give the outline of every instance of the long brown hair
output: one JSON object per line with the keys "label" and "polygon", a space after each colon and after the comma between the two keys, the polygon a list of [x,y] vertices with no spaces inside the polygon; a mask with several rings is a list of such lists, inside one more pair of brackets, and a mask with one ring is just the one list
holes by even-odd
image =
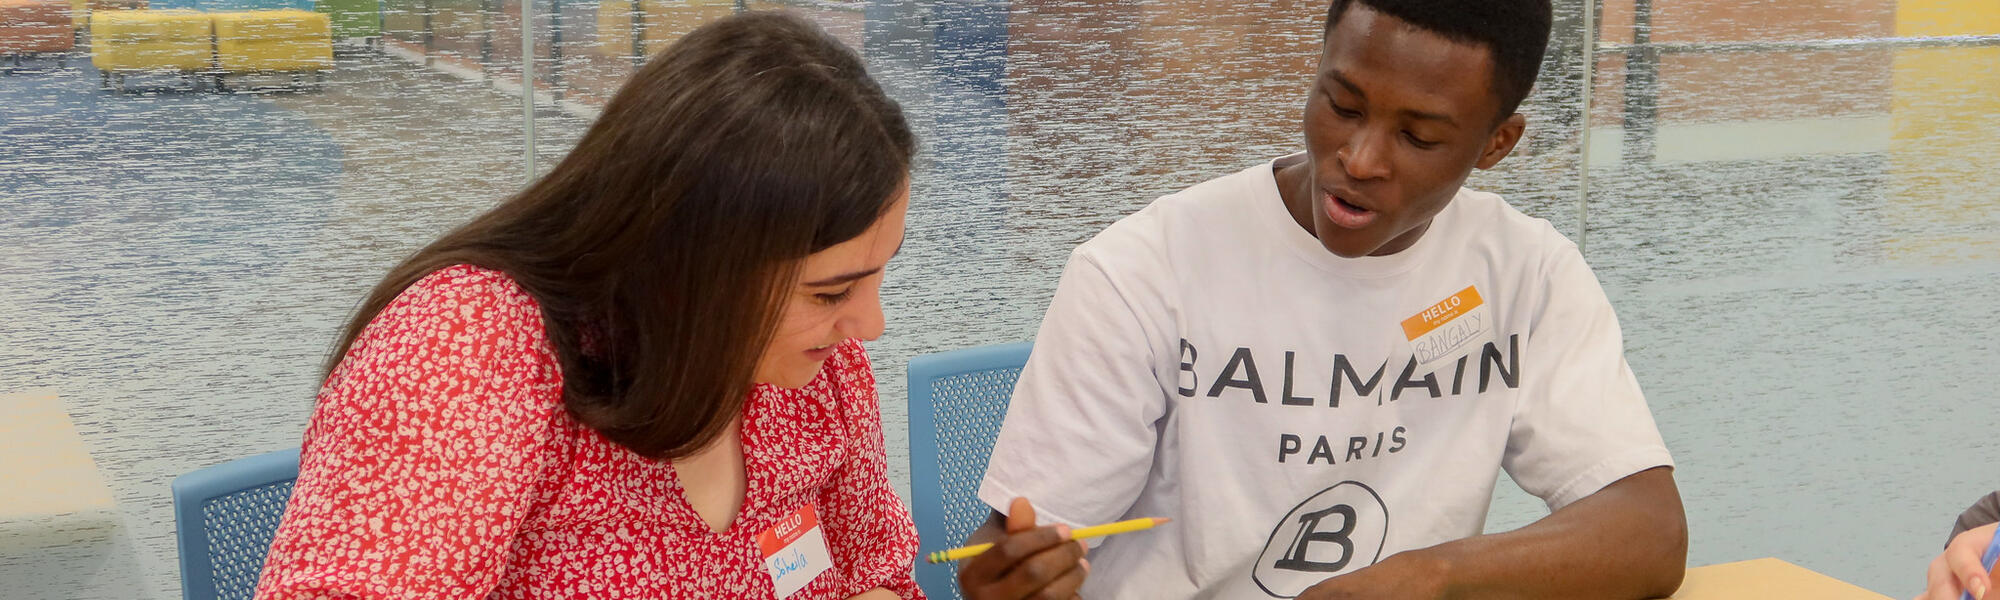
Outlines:
{"label": "long brown hair", "polygon": [[563,374],[565,408],[584,424],[642,455],[658,458],[686,457],[716,439],[746,400],[761,352],[773,337],[784,299],[803,257],[860,235],[889,209],[906,176],[916,144],[897,104],[867,75],[859,56],[811,22],[784,13],[747,13],[720,19],[695,30],[649,61],[620,89],[574,149],[551,172],[525,190],[420,250],[389,273],[370,293],[340,339],[327,367],[330,373],[368,323],[410,285],[442,267],[469,264],[504,272],[537,301]]}

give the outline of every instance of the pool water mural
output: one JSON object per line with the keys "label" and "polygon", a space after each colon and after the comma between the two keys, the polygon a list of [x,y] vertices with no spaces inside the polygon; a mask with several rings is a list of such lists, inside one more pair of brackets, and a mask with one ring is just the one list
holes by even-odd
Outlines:
{"label": "pool water mural", "polygon": [[[1580,238],[1622,321],[1628,354],[1676,459],[1697,565],[1774,555],[1893,596],[1912,596],[1958,510],[1996,486],[1994,324],[1984,303],[2000,291],[2000,46],[1812,46],[1815,41],[2000,35],[2000,12],[1981,0],[1631,0],[1603,2],[1588,124],[1581,104],[1586,28],[1577,2],[1562,1],[1542,84],[1526,106],[1530,135],[1515,155],[1470,182]],[[107,550],[79,555],[65,571],[3,584],[8,598],[178,598],[168,481],[195,468],[297,444],[334,334],[375,278],[419,245],[519,188],[524,127],[520,97],[505,84],[519,66],[519,2],[390,0],[382,51],[344,46],[324,89],[304,92],[246,82],[239,93],[181,92],[173,78],[133,79],[134,94],[103,93],[83,60],[28,59],[29,71],[0,78],[0,393],[46,389],[60,394],[119,503],[123,520]],[[1231,2],[1088,0],[790,2],[857,46],[921,137],[907,241],[884,286],[889,333],[869,346],[881,383],[893,481],[908,495],[904,365],[913,354],[1031,339],[1070,248],[1151,199],[1299,148],[1298,119],[1318,42],[1325,0]],[[709,16],[778,3],[536,1],[537,149],[543,173],[589,125],[587,106],[608,96],[631,68],[625,46],[656,48]],[[1518,527],[1545,513],[1540,501],[1502,484],[1488,530]],[[1763,41],[1800,46],[1717,52],[1715,44]],[[1589,204],[1577,206],[1587,171]]]}

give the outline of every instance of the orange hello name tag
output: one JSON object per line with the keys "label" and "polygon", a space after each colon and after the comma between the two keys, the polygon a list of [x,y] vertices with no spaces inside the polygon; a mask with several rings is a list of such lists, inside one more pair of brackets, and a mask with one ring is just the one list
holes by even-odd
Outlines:
{"label": "orange hello name tag", "polygon": [[808,503],[792,515],[779,521],[773,527],[759,534],[758,543],[767,569],[773,580],[776,598],[787,599],[833,565],[814,507]]}
{"label": "orange hello name tag", "polygon": [[1491,320],[1482,297],[1474,285],[1468,287],[1432,305],[1401,323],[1402,329],[1412,346],[1413,355],[1420,366],[1431,366],[1442,360],[1453,356],[1469,342],[1488,338],[1493,330]]}

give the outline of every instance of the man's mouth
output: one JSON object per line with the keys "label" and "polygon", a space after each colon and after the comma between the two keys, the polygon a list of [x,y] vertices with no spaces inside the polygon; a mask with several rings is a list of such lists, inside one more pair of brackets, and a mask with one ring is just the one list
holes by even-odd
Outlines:
{"label": "man's mouth", "polygon": [[1332,192],[1323,192],[1323,210],[1331,222],[1337,226],[1348,229],[1360,229],[1372,223],[1379,214],[1370,209],[1366,208]]}

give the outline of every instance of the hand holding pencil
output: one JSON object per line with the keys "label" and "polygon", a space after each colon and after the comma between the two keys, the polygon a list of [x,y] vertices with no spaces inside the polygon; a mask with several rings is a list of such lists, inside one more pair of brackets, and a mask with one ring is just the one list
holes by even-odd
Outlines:
{"label": "hand holding pencil", "polygon": [[1088,574],[1088,563],[1084,558],[1085,547],[1067,526],[1059,525],[1037,527],[1033,506],[1025,499],[1016,498],[1011,504],[1002,528],[993,521],[974,534],[972,542],[992,542],[991,549],[980,552],[959,563],[958,580],[965,598],[975,600],[1019,600],[1027,598],[1073,598]]}
{"label": "hand holding pencil", "polygon": [[[1070,539],[1081,540],[1144,530],[1169,522],[1169,518],[1140,518],[1078,529],[1071,532]],[[996,544],[990,543],[982,543],[933,553],[926,556],[926,561],[933,564],[937,563],[962,560],[977,556],[991,549]]]}

